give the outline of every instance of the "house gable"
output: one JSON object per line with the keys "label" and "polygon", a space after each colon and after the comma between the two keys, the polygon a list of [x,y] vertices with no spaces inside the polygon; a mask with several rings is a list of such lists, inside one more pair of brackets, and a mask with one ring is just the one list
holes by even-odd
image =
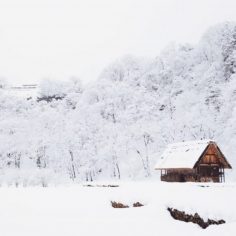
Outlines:
{"label": "house gable", "polygon": [[195,168],[200,165],[217,165],[221,167],[228,168],[232,168],[230,164],[228,162],[223,154],[215,142],[210,142],[198,160],[195,164],[194,167]]}

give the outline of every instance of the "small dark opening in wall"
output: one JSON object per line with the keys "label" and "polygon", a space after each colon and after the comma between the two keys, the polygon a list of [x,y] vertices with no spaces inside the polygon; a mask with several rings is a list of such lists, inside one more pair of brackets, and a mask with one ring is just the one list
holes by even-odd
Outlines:
{"label": "small dark opening in wall", "polygon": [[185,179],[185,178],[184,174],[180,174],[180,182],[186,182]]}

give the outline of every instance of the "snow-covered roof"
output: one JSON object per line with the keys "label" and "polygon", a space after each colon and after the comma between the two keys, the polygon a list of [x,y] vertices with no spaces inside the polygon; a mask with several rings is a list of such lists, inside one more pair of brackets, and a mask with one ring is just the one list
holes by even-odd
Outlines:
{"label": "snow-covered roof", "polygon": [[168,145],[157,164],[156,163],[155,169],[159,169],[178,168],[193,168],[195,164],[198,160],[203,152],[210,142],[215,142],[211,140],[197,140],[199,141],[195,141],[176,143]]}

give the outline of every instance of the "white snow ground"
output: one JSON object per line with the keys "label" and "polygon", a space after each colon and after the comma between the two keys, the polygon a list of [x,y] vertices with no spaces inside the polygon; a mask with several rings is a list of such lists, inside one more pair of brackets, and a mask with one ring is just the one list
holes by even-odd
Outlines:
{"label": "white snow ground", "polygon": [[[236,206],[235,202],[236,190],[236,184],[207,184],[208,187],[199,187],[203,184],[178,184],[154,182],[138,182],[120,183],[120,187],[116,188],[74,186],[41,188],[40,187],[24,188],[10,188],[4,187],[0,188],[0,235],[7,236],[39,236],[63,236],[78,235],[85,236],[90,235],[115,236],[127,235],[131,236],[178,235],[208,235],[216,235],[232,236],[236,235]],[[226,220],[226,224],[215,226],[210,226],[204,230],[195,224],[182,222],[172,219],[166,209],[169,205],[191,213],[198,212],[201,216]],[[121,202],[127,204],[131,204],[138,201],[146,205],[138,208],[116,209],[112,208],[110,204],[112,200]]]}

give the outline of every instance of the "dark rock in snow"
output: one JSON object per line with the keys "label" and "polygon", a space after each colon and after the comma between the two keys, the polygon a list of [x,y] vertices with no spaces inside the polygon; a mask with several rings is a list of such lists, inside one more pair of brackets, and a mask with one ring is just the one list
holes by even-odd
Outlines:
{"label": "dark rock in snow", "polygon": [[129,206],[128,205],[124,205],[124,204],[119,202],[111,201],[111,204],[113,208],[129,208]]}
{"label": "dark rock in snow", "polygon": [[133,202],[133,207],[140,207],[144,206],[142,203],[138,202],[134,203]]}
{"label": "dark rock in snow", "polygon": [[176,209],[170,208],[168,207],[167,209],[170,213],[173,218],[177,220],[187,222],[191,222],[197,224],[202,228],[204,229],[208,227],[210,225],[217,225],[226,223],[223,219],[219,220],[215,220],[209,219],[205,222],[199,215],[200,214],[196,213],[193,215],[186,214],[184,211],[180,211]]}

